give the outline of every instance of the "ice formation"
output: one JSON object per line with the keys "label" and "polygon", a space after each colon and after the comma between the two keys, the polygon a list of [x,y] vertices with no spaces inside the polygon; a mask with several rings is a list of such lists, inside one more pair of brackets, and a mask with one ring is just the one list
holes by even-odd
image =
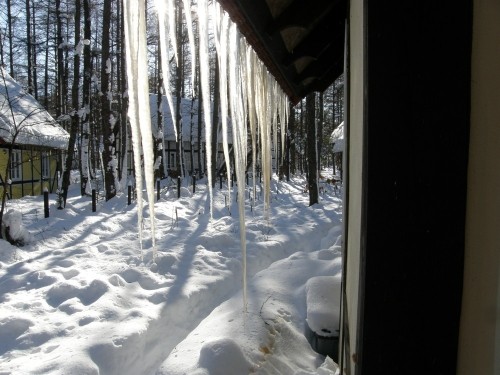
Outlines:
{"label": "ice formation", "polygon": [[[240,33],[225,11],[214,0],[210,15],[207,0],[199,0],[194,6],[198,17],[199,51],[194,51],[194,36],[192,25],[190,0],[183,0],[184,13],[187,23],[193,69],[196,56],[199,56],[205,130],[207,167],[210,202],[210,212],[212,217],[212,182],[211,153],[217,151],[211,149],[212,128],[210,112],[209,30],[212,30],[219,63],[222,140],[228,179],[231,179],[228,128],[230,115],[233,139],[234,163],[238,188],[238,200],[243,268],[244,302],[246,307],[246,268],[245,191],[249,130],[251,139],[253,182],[255,193],[256,167],[260,161],[264,195],[264,216],[269,220],[270,186],[273,163],[272,148],[276,162],[278,149],[284,150],[288,112],[288,99],[275,80]],[[138,79],[147,75],[144,15],[144,3],[127,0],[125,8],[126,30],[127,64],[130,103],[129,112],[133,139],[136,176],[138,187],[142,186],[141,157],[141,146],[144,153],[144,166],[151,219],[152,235],[154,244],[154,196],[152,143],[150,126],[147,80]],[[172,96],[169,88],[168,49],[171,43],[176,59],[175,13],[173,0],[155,0],[160,28],[160,43],[166,96],[173,116]],[[138,188],[138,200],[139,222],[142,222],[142,191]],[[142,232],[139,228],[140,237],[142,242]],[[213,17],[209,25],[209,15]],[[278,141],[279,131],[282,137]]]}
{"label": "ice formation", "polygon": [[231,172],[231,167],[227,134],[228,124],[228,100],[227,81],[228,75],[227,70],[228,50],[227,46],[228,42],[229,16],[223,12],[218,3],[214,2],[213,5],[213,17],[215,25],[215,29],[214,36],[219,67],[219,80],[220,102],[221,106],[220,111],[222,130],[222,140],[224,157],[228,181],[228,204],[231,205],[231,192],[230,188]]}
{"label": "ice formation", "polygon": [[[169,86],[170,77],[169,56],[169,39],[175,39],[175,28],[169,25],[169,18],[167,12],[166,4],[165,0],[155,0],[155,4],[157,11],[159,27],[160,39],[161,69],[163,78],[164,92],[170,109],[170,113],[172,117],[172,122],[176,124],[176,113],[171,92]],[[174,125],[174,129],[176,140],[178,140],[177,128]],[[173,35],[169,34],[173,32]]]}
{"label": "ice formation", "polygon": [[213,178],[212,173],[211,156],[213,151],[211,146],[212,130],[210,115],[210,94],[209,79],[210,75],[209,68],[208,39],[208,7],[207,0],[199,0],[197,5],[198,9],[199,35],[199,47],[200,69],[200,76],[202,93],[203,111],[205,127],[206,151],[207,168],[210,205],[210,213],[211,219],[213,214],[213,199],[212,184]]}
{"label": "ice formation", "polygon": [[139,236],[142,250],[143,235],[142,230],[143,211],[142,190],[143,180],[141,160],[143,153],[146,188],[149,208],[153,254],[155,258],[155,251],[154,190],[154,176],[153,161],[154,163],[152,132],[150,120],[148,80],[141,77],[147,77],[147,50],[145,16],[145,3],[141,1],[125,0],[124,5],[125,33],[125,39],[127,63],[127,76],[129,95],[129,118],[132,134],[136,185],[138,208]]}

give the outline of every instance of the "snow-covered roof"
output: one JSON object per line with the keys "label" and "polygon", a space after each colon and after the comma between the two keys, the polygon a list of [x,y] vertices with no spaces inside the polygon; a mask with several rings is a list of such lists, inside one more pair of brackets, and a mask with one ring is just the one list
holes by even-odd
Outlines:
{"label": "snow-covered roof", "polygon": [[332,133],[331,138],[331,143],[333,143],[333,152],[340,152],[344,151],[344,122],[341,122],[335,129]]}
{"label": "snow-covered roof", "polygon": [[[198,135],[198,99],[193,100],[185,98],[181,98],[182,137],[184,141],[189,141],[191,135],[196,142]],[[171,112],[166,96],[163,96],[162,101],[163,123],[164,140],[174,141],[176,140]],[[156,132],[158,115],[157,106],[157,94],[150,94],[150,107],[152,127]],[[228,143],[232,144],[232,136],[230,122],[228,118]],[[202,138],[202,142],[205,142],[205,129],[203,115],[202,116],[202,130],[201,134]],[[211,105],[210,119],[212,119],[213,106]],[[173,97],[173,105],[176,106],[176,97]]]}
{"label": "snow-covered roof", "polygon": [[69,135],[43,107],[36,101],[34,97],[24,91],[20,85],[4,70],[0,71],[0,138],[9,143],[13,141],[17,144],[41,146],[62,149],[66,149],[69,141]]}

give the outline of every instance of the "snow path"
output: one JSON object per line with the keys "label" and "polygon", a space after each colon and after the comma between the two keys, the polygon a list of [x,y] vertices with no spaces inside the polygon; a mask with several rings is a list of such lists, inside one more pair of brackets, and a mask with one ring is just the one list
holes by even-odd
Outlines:
{"label": "snow path", "polygon": [[[200,183],[195,194],[184,186],[180,200],[174,200],[176,190],[164,188],[161,201],[155,203],[157,223],[157,263],[151,263],[152,251],[146,253],[141,264],[139,237],[136,230],[137,206],[126,206],[126,196],[120,196],[106,203],[101,201],[96,214],[91,213],[88,198],[70,197],[66,210],[60,211],[51,206],[51,218],[43,219],[40,197],[26,198],[21,202],[11,202],[11,207],[22,211],[25,225],[39,241],[18,251],[2,242],[0,261],[0,352],[0,373],[29,374],[35,373],[136,374],[153,374],[172,350],[209,315],[212,310],[241,290],[241,258],[237,207],[233,205],[230,217],[224,203],[226,189],[214,193],[214,219],[210,225],[206,186]],[[332,241],[331,228],[340,224],[340,199],[332,193],[319,205],[307,208],[307,195],[302,193],[303,178],[289,183],[272,181],[271,225],[264,219],[262,202],[250,208],[250,192],[247,187],[247,270],[249,278],[277,261],[299,251],[307,252],[330,246]],[[147,208],[143,215],[150,216]]]}

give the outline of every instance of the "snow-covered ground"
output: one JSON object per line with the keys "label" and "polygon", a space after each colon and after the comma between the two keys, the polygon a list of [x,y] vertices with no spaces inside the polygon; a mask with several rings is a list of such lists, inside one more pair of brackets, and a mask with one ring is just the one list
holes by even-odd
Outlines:
{"label": "snow-covered ground", "polygon": [[[322,299],[331,306],[341,273],[341,194],[328,184],[320,195],[320,204],[309,207],[304,178],[295,176],[290,183],[272,180],[270,221],[265,221],[263,213],[262,192],[257,188],[257,201],[251,205],[249,187],[245,198],[247,242],[248,304],[244,311],[242,292],[242,263],[240,251],[237,204],[226,207],[227,189],[219,190],[218,181],[214,193],[214,213],[210,221],[206,184],[198,183],[194,194],[186,182],[178,200],[176,187],[162,180],[161,200],[155,203],[157,258],[153,263],[149,225],[149,220],[145,220],[143,252],[138,239],[136,204],[127,205],[127,195],[121,195],[108,202],[99,201],[96,213],[91,212],[91,200],[77,196],[79,186],[73,185],[66,209],[58,211],[55,196],[51,194],[50,217],[44,218],[42,197],[30,197],[8,202],[8,209],[21,212],[23,225],[34,241],[19,249],[0,239],[0,374],[118,374],[122,375],[175,374],[335,374],[336,366],[330,359],[314,352],[306,339],[307,311],[312,326],[326,320],[321,308]],[[306,286],[324,284],[332,284],[330,296],[314,293],[307,297],[316,301],[308,307],[306,303]]]}

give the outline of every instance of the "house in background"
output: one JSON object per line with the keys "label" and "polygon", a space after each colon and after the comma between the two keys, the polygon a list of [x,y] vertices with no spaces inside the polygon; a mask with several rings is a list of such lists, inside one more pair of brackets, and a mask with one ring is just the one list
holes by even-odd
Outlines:
{"label": "house in background", "polygon": [[[206,153],[205,124],[202,115],[201,128],[199,133],[198,106],[199,100],[183,98],[181,100],[182,142],[182,158],[181,163],[186,174],[201,170],[206,171]],[[176,133],[174,128],[173,117],[166,97],[164,96],[161,103],[163,122],[163,133],[167,171],[172,171],[177,170],[178,161],[177,142]],[[158,98],[156,94],[150,94],[150,108],[152,128],[157,132],[158,126],[158,106],[157,102]],[[224,164],[224,160],[222,140],[221,126],[219,122],[218,131],[218,140],[216,166],[218,171]],[[228,132],[227,137],[230,150],[232,143],[232,134],[229,119],[228,122]],[[177,98],[173,97],[173,103],[175,108]],[[210,117],[212,120],[212,111],[211,109]]]}
{"label": "house in background", "polygon": [[333,131],[330,139],[332,146],[334,175],[338,174],[342,181],[343,170],[343,166],[342,165],[343,161],[344,143],[344,122],[341,122]]}
{"label": "house in background", "polygon": [[[46,187],[51,193],[57,189],[57,175],[63,151],[68,148],[69,135],[56,121],[30,94],[26,93],[18,83],[6,72],[2,69],[0,73],[0,194],[3,188],[8,166],[9,171],[8,182],[8,197],[17,198],[27,195],[40,195]],[[11,152],[10,165],[6,166]]]}

